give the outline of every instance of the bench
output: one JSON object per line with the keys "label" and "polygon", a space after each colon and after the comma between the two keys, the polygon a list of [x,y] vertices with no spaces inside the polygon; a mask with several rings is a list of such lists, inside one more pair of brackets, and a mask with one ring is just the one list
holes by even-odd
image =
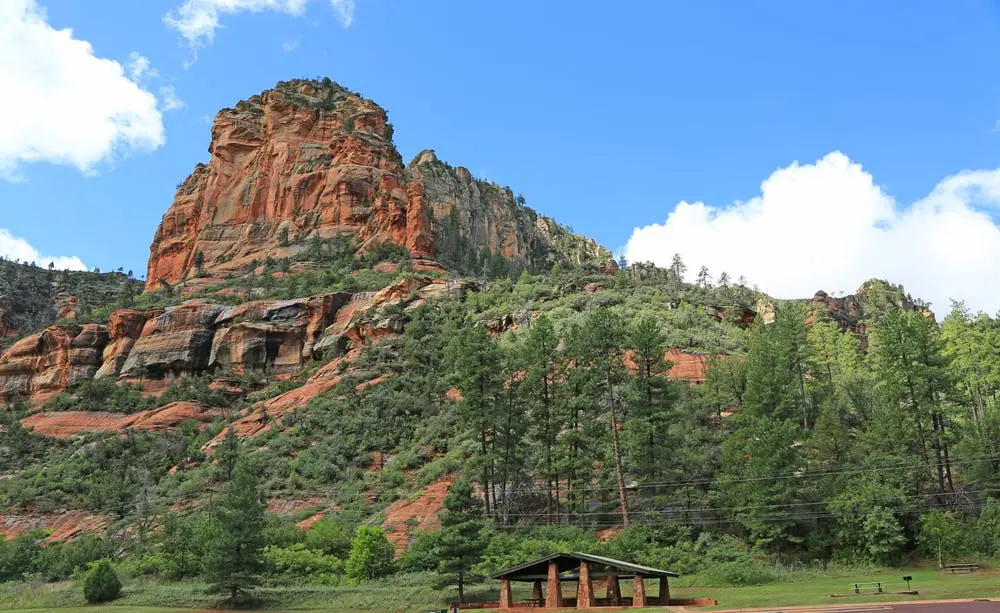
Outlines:
{"label": "bench", "polygon": [[866,583],[857,583],[853,584],[853,594],[874,594],[883,593],[884,590],[882,582],[868,582]]}
{"label": "bench", "polygon": [[970,573],[981,569],[982,565],[975,563],[964,563],[962,564],[950,564],[943,567],[944,571],[952,573]]}

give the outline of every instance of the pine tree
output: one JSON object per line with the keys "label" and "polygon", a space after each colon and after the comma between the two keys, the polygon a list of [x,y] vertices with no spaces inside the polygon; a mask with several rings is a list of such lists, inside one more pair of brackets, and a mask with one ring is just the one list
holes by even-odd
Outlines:
{"label": "pine tree", "polygon": [[616,484],[623,526],[629,527],[629,513],[625,482],[620,435],[627,406],[625,382],[627,377],[624,361],[628,333],[624,320],[617,314],[605,308],[599,308],[589,313],[583,325],[575,329],[571,342],[573,346],[573,356],[577,361],[575,369],[586,376],[586,385],[592,389],[599,408],[607,412],[611,436],[611,446]]}
{"label": "pine tree", "polygon": [[671,454],[675,447],[668,431],[675,417],[670,412],[671,394],[671,385],[665,374],[670,365],[664,358],[667,347],[667,338],[656,321],[648,316],[633,324],[629,331],[630,343],[633,349],[633,358],[636,368],[635,379],[636,393],[630,416],[629,427],[625,432],[631,465],[637,477],[655,480],[672,461]]}
{"label": "pine tree", "polygon": [[233,473],[213,511],[211,535],[207,544],[204,563],[206,579],[215,591],[229,593],[231,601],[237,601],[243,593],[258,585],[264,568],[263,556],[266,504],[258,483],[256,468],[244,455],[236,463]]}
{"label": "pine tree", "polygon": [[542,313],[529,328],[523,347],[522,363],[526,369],[523,390],[532,414],[528,436],[533,445],[534,467],[546,481],[546,515],[549,523],[554,523],[558,509],[558,474],[555,455],[558,435],[563,429],[563,424],[556,411],[556,371],[559,339],[550,318]]}
{"label": "pine tree", "polygon": [[777,419],[801,419],[804,428],[808,428],[812,420],[805,392],[805,378],[807,373],[808,347],[804,322],[805,310],[789,303],[778,310],[773,324],[764,324],[758,321],[751,332],[749,349],[746,364],[746,388],[743,400],[744,407],[748,412]]}
{"label": "pine tree", "polygon": [[460,604],[464,603],[464,589],[473,567],[480,561],[487,543],[486,523],[483,518],[483,503],[473,496],[470,484],[467,480],[459,480],[451,486],[444,502],[445,511],[441,517],[441,529],[438,540],[437,554],[440,559],[438,570],[443,580],[441,585],[457,585]]}
{"label": "pine tree", "polygon": [[215,456],[215,461],[221,480],[229,482],[232,479],[235,467],[240,456],[240,443],[234,428],[230,426],[218,447]]}
{"label": "pine tree", "polygon": [[501,356],[496,344],[491,340],[483,326],[467,325],[457,332],[447,351],[448,358],[453,366],[455,379],[463,398],[459,406],[460,425],[480,443],[479,456],[480,481],[484,488],[486,516],[492,517],[491,499],[496,497],[493,491],[495,466],[493,453],[502,385]]}
{"label": "pine tree", "polygon": [[942,396],[952,387],[945,356],[941,352],[940,332],[936,324],[918,312],[889,308],[879,317],[871,338],[871,353],[874,372],[885,385],[886,400],[905,408],[916,428],[918,448],[927,465],[931,465],[928,443],[933,450],[939,491],[942,495],[953,488],[949,444],[945,433],[948,419]]}

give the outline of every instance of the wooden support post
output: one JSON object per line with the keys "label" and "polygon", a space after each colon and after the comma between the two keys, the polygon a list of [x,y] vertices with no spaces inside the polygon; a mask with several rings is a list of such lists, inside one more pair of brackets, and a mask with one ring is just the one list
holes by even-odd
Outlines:
{"label": "wooden support post", "polygon": [[532,591],[532,600],[536,603],[540,603],[543,599],[542,581],[534,581]]}
{"label": "wooden support post", "polygon": [[645,577],[641,575],[635,575],[633,582],[633,600],[632,604],[633,608],[639,608],[646,607],[647,603],[644,580]]}
{"label": "wooden support post", "polygon": [[549,562],[546,590],[545,608],[550,609],[557,609],[562,608],[562,597],[558,566],[556,561]]}
{"label": "wooden support post", "polygon": [[670,602],[670,594],[668,582],[668,577],[661,577],[659,580],[659,594],[660,604],[664,606],[669,606]]}
{"label": "wooden support post", "polygon": [[499,609],[507,609],[511,608],[512,604],[511,582],[509,578],[501,579],[501,586],[499,604]]}
{"label": "wooden support post", "polygon": [[618,577],[613,571],[606,577],[606,598],[611,606],[621,606],[621,591]]}
{"label": "wooden support post", "polygon": [[577,595],[576,608],[581,609],[588,609],[594,606],[594,593],[589,568],[589,564],[585,561],[580,561]]}

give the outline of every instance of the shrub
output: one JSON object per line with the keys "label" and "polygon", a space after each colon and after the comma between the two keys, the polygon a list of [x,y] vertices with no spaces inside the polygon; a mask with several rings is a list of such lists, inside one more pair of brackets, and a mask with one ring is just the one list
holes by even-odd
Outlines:
{"label": "shrub", "polygon": [[282,585],[322,584],[328,585],[337,583],[344,567],[343,562],[335,557],[316,550],[309,549],[300,542],[287,547],[268,546],[263,552],[275,584]]}
{"label": "shrub", "polygon": [[422,532],[415,535],[407,550],[401,556],[397,562],[400,570],[407,572],[430,571],[436,570],[439,562],[438,549],[438,544],[440,540],[439,533],[435,532]]}
{"label": "shrub", "polygon": [[345,565],[347,577],[352,583],[356,583],[389,575],[393,572],[394,549],[381,528],[372,526],[360,526],[352,542],[351,552]]}
{"label": "shrub", "polygon": [[93,564],[87,574],[84,583],[84,596],[89,603],[101,603],[115,600],[121,593],[122,585],[109,560],[105,559]]}
{"label": "shrub", "polygon": [[706,573],[710,583],[717,584],[742,586],[751,585],[759,585],[776,582],[778,577],[774,570],[760,563],[739,539],[731,536],[724,536],[711,544],[705,557]]}
{"label": "shrub", "polygon": [[708,572],[708,577],[711,583],[720,584],[726,584],[738,586],[763,585],[777,581],[777,575],[773,570],[753,561],[735,561],[731,562],[725,562],[710,568]]}
{"label": "shrub", "polygon": [[90,563],[107,557],[112,554],[112,547],[110,541],[98,536],[83,536],[72,541],[61,543],[52,543],[41,549],[38,564],[38,570],[46,580],[57,580],[70,578],[78,568],[84,568]]}
{"label": "shrub", "polygon": [[343,559],[350,553],[352,543],[350,533],[334,517],[324,517],[310,528],[305,536],[305,546],[310,549],[319,551]]}

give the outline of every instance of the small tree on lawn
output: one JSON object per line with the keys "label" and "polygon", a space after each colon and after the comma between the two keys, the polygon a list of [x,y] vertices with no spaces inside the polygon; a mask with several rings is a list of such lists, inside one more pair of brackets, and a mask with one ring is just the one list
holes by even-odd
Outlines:
{"label": "small tree on lawn", "polygon": [[205,560],[205,574],[214,591],[228,593],[232,601],[237,601],[242,593],[258,585],[264,568],[263,549],[265,545],[264,534],[266,523],[265,515],[266,505],[258,483],[257,471],[246,456],[242,456],[236,463],[232,476],[213,512],[211,535],[207,544]]}
{"label": "small tree on lawn", "polygon": [[458,589],[459,603],[464,603],[464,587],[469,578],[472,567],[482,559],[482,553],[487,543],[486,528],[482,502],[473,496],[470,483],[466,480],[461,480],[452,485],[444,502],[445,511],[440,519],[442,527],[438,537],[438,555],[440,559],[438,571],[442,577],[442,585],[456,585]]}
{"label": "small tree on lawn", "polygon": [[359,526],[352,542],[351,550],[345,565],[345,571],[348,578],[353,584],[389,575],[393,570],[394,548],[381,528],[373,526]]}

